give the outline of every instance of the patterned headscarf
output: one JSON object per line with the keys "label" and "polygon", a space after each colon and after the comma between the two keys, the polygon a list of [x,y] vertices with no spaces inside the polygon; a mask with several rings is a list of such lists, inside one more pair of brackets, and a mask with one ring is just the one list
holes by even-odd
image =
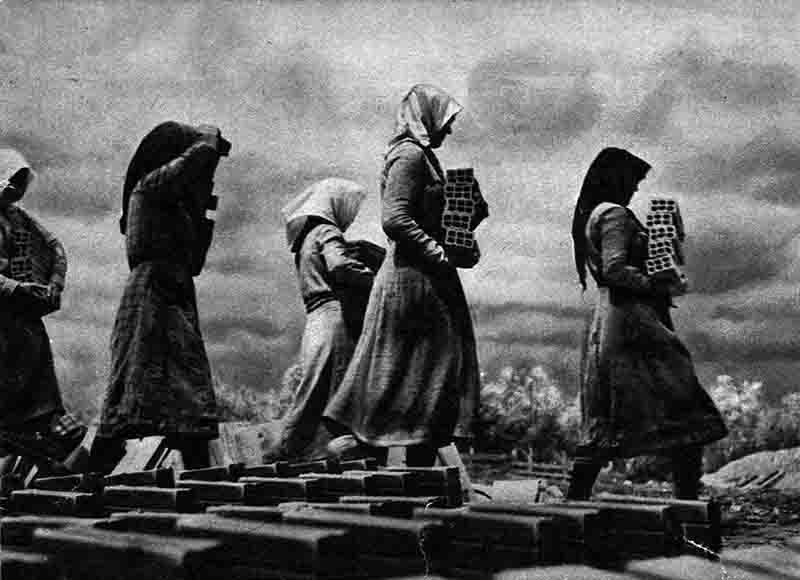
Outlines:
{"label": "patterned headscarf", "polygon": [[346,231],[355,219],[366,195],[365,189],[359,184],[349,180],[337,178],[327,178],[311,185],[291,200],[282,210],[286,225],[287,242],[292,251],[296,252],[302,242],[302,234],[310,218],[317,217],[329,222],[338,227],[342,232]]}
{"label": "patterned headscarf", "polygon": [[419,84],[411,88],[402,101],[397,113],[396,121],[395,136],[390,142],[390,146],[401,140],[410,138],[417,142],[424,147],[430,147],[430,138],[440,132],[463,108],[459,103],[443,90],[431,85]]}
{"label": "patterned headscarf", "polygon": [[643,179],[651,167],[648,163],[624,149],[610,147],[603,149],[591,163],[583,182],[573,215],[572,234],[576,268],[582,288],[586,290],[586,225],[592,212],[600,203],[607,202],[620,204],[628,202],[623,198],[630,193],[630,187]]}
{"label": "patterned headscarf", "polygon": [[128,205],[131,193],[136,185],[144,176],[181,155],[184,151],[199,139],[200,133],[192,126],[171,121],[160,124],[150,131],[141,141],[128,166],[123,191],[122,215],[119,222],[121,234],[125,234],[126,228]]}
{"label": "patterned headscarf", "polygon": [[10,184],[12,179],[20,170],[24,169],[28,170],[24,183],[19,183],[13,184],[18,186],[23,194],[34,178],[34,173],[31,169],[29,164],[22,154],[17,150],[10,148],[0,149],[0,191]]}

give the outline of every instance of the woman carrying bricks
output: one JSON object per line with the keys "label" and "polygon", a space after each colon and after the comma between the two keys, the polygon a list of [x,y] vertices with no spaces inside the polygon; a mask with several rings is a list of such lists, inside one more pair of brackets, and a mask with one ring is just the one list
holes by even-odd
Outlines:
{"label": "woman carrying bricks", "polygon": [[677,498],[693,499],[698,496],[701,471],[702,446],[724,437],[727,431],[719,412],[698,381],[689,352],[675,333],[670,314],[671,296],[685,292],[685,282],[672,275],[647,275],[645,267],[648,244],[648,232],[627,206],[650,168],[649,164],[625,150],[609,147],[601,151],[590,166],[584,180],[574,214],[572,232],[576,265],[581,285],[586,289],[586,267],[597,283],[598,295],[584,345],[581,376],[582,437],[572,469],[568,499],[588,499],[600,468],[610,460],[646,454],[666,455],[672,458],[674,491]]}
{"label": "woman carrying bricks", "polygon": [[300,458],[319,433],[324,445],[325,430],[320,430],[322,414],[330,395],[340,383],[352,355],[359,329],[348,324],[346,309],[353,295],[369,296],[375,272],[361,261],[343,235],[355,219],[366,194],[360,184],[344,179],[328,178],[311,185],[294,198],[283,208],[288,244],[294,256],[301,294],[306,309],[306,321],[301,347],[302,376],[283,426],[278,452],[282,458]]}
{"label": "woman carrying bricks", "polygon": [[205,467],[209,462],[208,440],[218,436],[218,421],[210,368],[199,326],[193,277],[201,272],[212,237],[213,222],[205,217],[206,210],[215,206],[216,197],[212,195],[214,175],[220,156],[229,154],[230,145],[215,127],[205,126],[195,127],[167,121],[155,127],[140,143],[128,167],[123,190],[123,205],[120,229],[126,237],[127,256],[130,272],[114,324],[111,340],[111,372],[92,453],[92,468],[98,471],[110,471],[121,457],[125,439],[157,435],[167,436],[169,447],[181,450],[186,468]]}
{"label": "woman carrying bricks", "polygon": [[14,149],[1,149],[0,154],[0,303],[0,431],[0,446],[20,455],[32,452],[32,457],[44,455],[56,461],[62,460],[82,441],[86,428],[65,412],[55,372],[50,341],[41,317],[60,309],[68,261],[62,244],[36,220],[16,204],[25,194],[34,177],[33,172],[22,155]]}
{"label": "woman carrying bricks", "polygon": [[[390,241],[387,256],[377,274],[367,308],[363,330],[344,378],[324,413],[337,437],[328,448],[343,453],[348,439],[380,456],[391,446],[405,446],[408,465],[427,466],[434,464],[437,449],[453,440],[454,434],[469,434],[479,395],[479,375],[473,326],[460,279],[441,242],[444,173],[433,150],[442,145],[461,106],[444,91],[429,85],[415,85],[405,96],[398,111],[395,137],[391,140],[385,157],[381,184],[383,229]],[[473,264],[479,259],[476,251]]]}

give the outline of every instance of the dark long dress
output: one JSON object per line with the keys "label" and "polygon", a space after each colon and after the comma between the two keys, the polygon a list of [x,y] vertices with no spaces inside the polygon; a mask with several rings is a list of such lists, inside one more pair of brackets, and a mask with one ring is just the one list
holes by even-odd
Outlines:
{"label": "dark long dress", "polygon": [[[192,205],[192,179],[197,167],[208,163],[209,147],[201,143],[191,147],[181,156],[143,177],[133,190],[128,203],[126,248],[131,269],[113,328],[111,343],[112,358],[110,379],[102,410],[98,437],[134,438],[155,435],[214,438],[218,435],[218,420],[210,367],[199,326],[193,275],[198,274],[210,240],[209,233]],[[208,191],[197,191],[197,198],[207,195]]]}
{"label": "dark long dress", "polygon": [[302,379],[294,395],[292,406],[284,422],[279,452],[284,457],[300,457],[313,441],[312,451],[321,446],[327,435],[324,429],[320,429],[322,414],[330,396],[338,386],[350,362],[359,330],[348,322],[347,312],[342,301],[345,295],[368,294],[375,273],[353,257],[340,229],[330,223],[320,222],[305,235],[295,257],[302,298],[306,307],[306,321],[301,348]]}
{"label": "dark long dress", "polygon": [[472,321],[457,270],[441,261],[441,251],[436,239],[440,234],[443,175],[432,152],[409,139],[398,143],[387,153],[382,190],[383,227],[390,241],[386,258],[376,276],[365,317],[364,327],[345,377],[325,410],[325,416],[347,428],[361,441],[376,446],[444,445],[451,441],[454,434],[465,435],[471,432],[479,395],[479,372]]}
{"label": "dark long dress", "polygon": [[669,312],[670,300],[668,295],[656,293],[652,283],[643,272],[647,246],[647,231],[628,208],[604,202],[594,210],[587,225],[588,265],[598,284],[598,298],[586,338],[582,369],[583,454],[607,458],[671,452],[679,448],[710,443],[725,436],[727,430],[718,410],[697,379],[690,354],[675,332]]}
{"label": "dark long dress", "polygon": [[[19,303],[12,294],[19,282],[54,283],[63,288],[67,265],[65,253],[59,241],[21,208],[10,206],[5,211],[3,253],[8,257],[9,267],[0,274],[0,427],[17,427],[23,424],[64,410],[56,375],[49,337],[41,318]],[[44,262],[48,263],[46,277],[37,276],[36,266]]]}

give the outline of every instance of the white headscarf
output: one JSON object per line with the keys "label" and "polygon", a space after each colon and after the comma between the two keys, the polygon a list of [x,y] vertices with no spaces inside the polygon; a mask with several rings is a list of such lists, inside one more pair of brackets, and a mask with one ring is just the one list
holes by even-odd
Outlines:
{"label": "white headscarf", "polygon": [[286,232],[288,245],[295,251],[294,245],[311,216],[321,218],[335,225],[343,232],[350,226],[355,219],[366,194],[365,189],[359,184],[349,180],[337,178],[328,178],[313,184],[304,190],[283,207],[282,213],[286,222]]}
{"label": "white headscarf", "polygon": [[4,148],[0,150],[0,191],[6,187],[11,177],[21,169],[25,168],[29,169],[29,173],[26,187],[30,184],[34,176],[29,164],[22,154],[16,150],[11,148]]}
{"label": "white headscarf", "polygon": [[404,137],[410,137],[418,142],[424,147],[430,147],[430,138],[440,132],[463,108],[455,99],[441,89],[432,85],[424,84],[418,84],[411,88],[402,101],[397,113],[395,135],[393,142]]}

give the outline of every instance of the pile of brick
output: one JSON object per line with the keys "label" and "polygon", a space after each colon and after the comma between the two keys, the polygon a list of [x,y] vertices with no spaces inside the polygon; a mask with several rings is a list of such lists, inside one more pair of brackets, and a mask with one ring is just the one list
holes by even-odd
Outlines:
{"label": "pile of brick", "polygon": [[25,578],[93,579],[98,578],[200,579],[289,578],[293,579],[380,578],[430,574],[461,578],[488,578],[502,570],[578,562],[589,563],[696,551],[705,554],[719,549],[719,511],[714,503],[603,495],[593,501],[551,503],[486,501],[466,503],[457,467],[412,468],[379,466],[370,460],[342,462],[327,460],[301,464],[231,465],[198,470],[155,469],[103,476],[90,474],[34,479],[29,488],[12,491],[4,501],[5,514],[0,520],[2,580]]}

